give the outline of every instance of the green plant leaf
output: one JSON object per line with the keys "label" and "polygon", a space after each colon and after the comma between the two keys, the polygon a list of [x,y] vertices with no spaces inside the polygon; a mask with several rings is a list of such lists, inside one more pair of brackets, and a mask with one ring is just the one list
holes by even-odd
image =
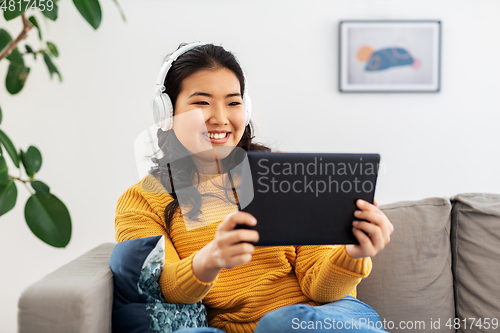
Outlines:
{"label": "green plant leaf", "polygon": [[44,60],[46,64],[48,69],[51,76],[51,79],[54,73],[58,74],[60,82],[62,82],[62,77],[57,68],[53,63],[50,57],[47,52],[43,51],[42,53],[43,53]]}
{"label": "green plant leaf", "polygon": [[12,62],[10,63],[20,64],[18,65],[24,66],[24,60],[22,55],[19,51],[17,47],[11,52],[11,54],[5,58]]}
{"label": "green plant leaf", "polygon": [[[3,116],[1,106],[0,109],[0,124],[1,124]],[[1,151],[0,149],[0,153],[1,155]]]}
{"label": "green plant leaf", "polygon": [[6,213],[12,209],[15,206],[17,198],[17,188],[15,184],[15,180],[11,179],[7,184],[8,185],[0,185],[0,216]]}
{"label": "green plant leaf", "polygon": [[47,43],[46,43],[48,48],[52,54],[56,57],[58,57],[59,54],[57,49],[55,45],[52,43],[47,41]]}
{"label": "green plant leaf", "polygon": [[38,32],[39,39],[42,40],[41,30],[40,29],[37,21],[35,17],[34,16],[30,16],[28,20],[37,28]]}
{"label": "green plant leaf", "polygon": [[[9,33],[5,30],[4,29],[0,29],[0,51],[7,47],[8,45],[12,40],[12,38]],[[16,63],[23,65],[24,65],[24,60],[17,47],[6,57],[9,61]]]}
{"label": "green plant leaf", "polygon": [[42,194],[43,195],[48,195],[50,192],[50,188],[44,183],[40,181],[36,180],[32,180],[31,183],[32,188],[38,193]]}
{"label": "green plant leaf", "polygon": [[1,130],[0,131],[0,140],[1,144],[5,147],[13,162],[18,169],[19,167],[19,157],[17,152],[12,142],[8,136]]}
{"label": "green plant leaf", "polygon": [[0,185],[7,185],[9,182],[10,181],[8,171],[8,167],[6,163],[5,158],[2,156],[0,156]]}
{"label": "green plant leaf", "polygon": [[26,80],[31,69],[22,65],[11,62],[9,66],[6,78],[6,88],[10,94],[16,94],[20,92],[24,86]]}
{"label": "green plant leaf", "polygon": [[12,39],[9,33],[5,30],[0,28],[0,51],[2,51],[12,40]]}
{"label": "green plant leaf", "polygon": [[44,16],[52,20],[52,21],[56,21],[58,17],[58,7],[55,1],[52,1],[53,4],[52,9],[48,9],[50,8],[46,5],[42,13]]}
{"label": "green plant leaf", "polygon": [[26,51],[31,54],[33,54],[35,61],[36,59],[36,55],[37,55],[35,51],[27,44],[25,46]]}
{"label": "green plant leaf", "polygon": [[97,29],[101,23],[102,15],[100,5],[98,0],[73,0],[73,2],[76,7],[85,20],[95,29]]}
{"label": "green plant leaf", "polygon": [[[11,11],[9,8],[9,2],[7,2],[6,9],[4,12],[4,18],[8,21],[13,19],[21,15],[26,12],[27,9],[29,9],[35,0],[31,0],[27,6],[24,2],[26,1],[15,1],[14,10]],[[0,6],[3,6],[3,1],[2,3]]]}
{"label": "green plant leaf", "polygon": [[20,154],[21,160],[23,164],[27,174],[29,178],[33,178],[36,173],[40,170],[42,162],[42,157],[40,152],[36,147],[32,146],[30,146],[27,151],[28,152],[24,152],[21,150]]}
{"label": "green plant leaf", "polygon": [[34,193],[28,200],[25,206],[25,218],[28,225],[32,232],[40,239],[51,246],[58,247],[65,247],[69,242],[71,238],[71,220],[70,215],[66,207],[57,197],[52,194],[45,195],[40,193]]}
{"label": "green plant leaf", "polygon": [[113,1],[116,5],[118,8],[122,18],[124,22],[126,22],[126,18],[122,9],[117,0],[113,0]]}

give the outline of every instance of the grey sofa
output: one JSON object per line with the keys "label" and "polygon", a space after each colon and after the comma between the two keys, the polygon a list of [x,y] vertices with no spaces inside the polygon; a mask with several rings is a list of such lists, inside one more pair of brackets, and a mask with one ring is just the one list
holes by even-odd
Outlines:
{"label": "grey sofa", "polygon": [[[388,332],[496,332],[500,331],[500,219],[500,194],[469,193],[456,195],[450,198],[429,198],[417,201],[404,201],[380,206],[395,226],[395,230],[386,249],[373,258],[373,270],[369,277],[362,281],[358,287],[358,298],[372,306],[380,315]],[[18,326],[21,333],[97,332],[102,333],[111,332],[112,276],[108,263],[114,244],[110,243],[97,247],[48,275],[25,290],[19,299]]]}

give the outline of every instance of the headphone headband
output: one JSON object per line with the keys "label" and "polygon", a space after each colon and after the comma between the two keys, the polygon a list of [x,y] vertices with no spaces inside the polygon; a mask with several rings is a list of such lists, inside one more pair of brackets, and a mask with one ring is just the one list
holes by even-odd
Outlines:
{"label": "headphone headband", "polygon": [[158,75],[155,90],[156,96],[166,90],[165,89],[164,83],[168,72],[171,67],[173,62],[181,55],[198,46],[210,44],[217,45],[212,43],[202,42],[198,42],[194,43],[190,43],[180,48],[170,55],[167,60],[162,66]]}

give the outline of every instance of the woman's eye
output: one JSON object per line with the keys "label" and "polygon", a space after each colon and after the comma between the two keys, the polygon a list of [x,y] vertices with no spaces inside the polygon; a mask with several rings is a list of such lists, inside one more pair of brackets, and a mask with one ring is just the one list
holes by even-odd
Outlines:
{"label": "woman's eye", "polygon": [[242,104],[239,102],[233,102],[231,103],[230,104],[230,105],[235,106]]}
{"label": "woman's eye", "polygon": [[205,101],[202,101],[193,103],[194,104],[204,105],[208,105],[209,104]]}

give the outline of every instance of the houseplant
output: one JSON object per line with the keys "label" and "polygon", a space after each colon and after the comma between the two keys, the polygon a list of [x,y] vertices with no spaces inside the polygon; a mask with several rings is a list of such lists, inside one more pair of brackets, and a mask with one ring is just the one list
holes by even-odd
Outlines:
{"label": "houseplant", "polygon": [[[25,151],[17,149],[8,135],[0,129],[0,217],[15,207],[17,199],[17,188],[16,183],[22,183],[31,194],[25,205],[25,219],[30,229],[39,239],[54,247],[64,247],[70,242],[72,226],[70,214],[64,203],[51,192],[49,187],[43,182],[34,178],[42,165],[42,156],[38,148],[31,146]],[[22,19],[22,30],[15,39],[6,30],[0,27],[0,61],[10,61],[5,81],[6,90],[12,95],[18,94],[22,90],[31,70],[26,64],[23,58],[32,56],[37,62],[37,55],[43,59],[52,78],[55,73],[62,83],[62,77],[52,58],[59,57],[59,51],[55,44],[42,38],[42,30],[38,23],[39,19],[56,21],[58,17],[58,0],[0,0],[0,7],[7,22],[17,19]],[[99,28],[102,18],[102,14],[99,0],[72,0],[75,6],[83,18],[95,29]],[[27,38],[28,33],[36,28],[42,47],[37,50],[24,42],[24,51],[20,44]],[[16,176],[10,175],[6,159],[7,154],[20,175]],[[125,17],[117,1],[113,0],[118,7],[124,21]],[[0,105],[0,126],[2,119],[2,110]],[[24,169],[27,179],[22,177],[22,169]]]}

